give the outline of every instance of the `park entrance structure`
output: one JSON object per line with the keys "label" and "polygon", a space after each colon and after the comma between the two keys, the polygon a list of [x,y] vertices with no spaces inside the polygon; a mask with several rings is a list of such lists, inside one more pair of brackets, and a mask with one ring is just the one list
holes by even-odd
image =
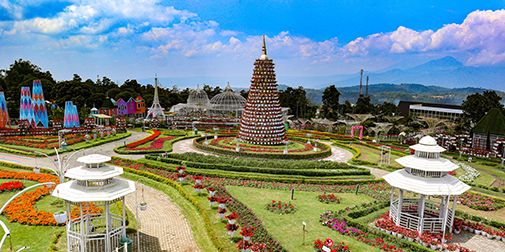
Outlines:
{"label": "park entrance structure", "polygon": [[246,104],[240,121],[239,138],[247,143],[262,145],[281,145],[286,138],[286,132],[284,124],[284,120],[282,110],[280,104],[273,61],[267,57],[267,53],[265,39],[263,35],[263,45],[261,57],[255,61],[254,66],[253,74]]}
{"label": "park entrance structure", "polygon": [[[66,201],[68,217],[66,224],[67,236],[67,247],[69,252],[109,252],[113,251],[120,246],[120,241],[126,237],[126,215],[125,196],[131,193],[135,192],[135,185],[132,181],[116,178],[124,172],[122,168],[108,165],[105,163],[111,161],[110,157],[98,154],[93,154],[76,159],[84,165],[66,171],[65,176],[72,180],[68,182],[57,185],[56,189],[52,192],[52,196],[60,198]],[[111,205],[116,204],[122,204],[122,211],[121,215],[115,214],[111,212]],[[103,210],[96,211],[97,207],[103,208]]]}
{"label": "park entrance structure", "polygon": [[393,172],[384,176],[385,181],[392,186],[390,204],[390,216],[397,226],[399,226],[420,232],[441,233],[448,229],[451,233],[452,229],[458,196],[470,189],[470,187],[447,173],[454,170],[459,166],[446,159],[440,157],[440,153],[446,150],[438,145],[436,140],[430,136],[425,136],[415,145],[409,147],[415,151],[414,155],[406,156],[395,160],[400,164],[406,168]]}

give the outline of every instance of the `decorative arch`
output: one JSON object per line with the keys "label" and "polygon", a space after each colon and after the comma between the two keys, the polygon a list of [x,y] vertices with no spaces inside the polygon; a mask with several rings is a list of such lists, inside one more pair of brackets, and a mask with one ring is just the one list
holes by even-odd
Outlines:
{"label": "decorative arch", "polygon": [[354,138],[355,134],[356,133],[354,133],[356,129],[359,129],[360,130],[359,135],[359,140],[362,140],[363,136],[363,132],[364,128],[362,125],[355,125],[351,127],[351,138]]}

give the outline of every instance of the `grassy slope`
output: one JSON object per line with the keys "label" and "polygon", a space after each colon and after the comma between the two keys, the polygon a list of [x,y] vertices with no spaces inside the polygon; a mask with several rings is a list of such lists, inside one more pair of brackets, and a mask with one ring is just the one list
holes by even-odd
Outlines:
{"label": "grassy slope", "polygon": [[[319,223],[319,216],[326,210],[336,210],[374,200],[366,195],[342,194],[338,194],[342,199],[341,204],[325,204],[318,201],[316,197],[320,193],[299,191],[295,192],[295,199],[293,203],[297,206],[297,210],[294,214],[282,215],[274,214],[264,208],[272,200],[277,200],[288,201],[290,196],[290,192],[286,191],[267,189],[260,189],[231,186],[226,187],[232,195],[252,209],[263,222],[268,231],[277,239],[281,242],[286,249],[290,251],[312,251],[312,242],[317,239],[324,239],[329,237],[333,239],[337,242],[344,241],[349,245],[352,251],[380,251],[374,248],[359,242],[347,236],[340,235]],[[305,245],[302,245],[302,222],[306,222],[308,231],[306,234]]]}

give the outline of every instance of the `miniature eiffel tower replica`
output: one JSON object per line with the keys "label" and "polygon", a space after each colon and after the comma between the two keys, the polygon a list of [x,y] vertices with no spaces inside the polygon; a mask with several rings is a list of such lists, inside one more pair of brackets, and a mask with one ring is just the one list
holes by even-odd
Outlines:
{"label": "miniature eiffel tower replica", "polygon": [[148,110],[148,112],[146,118],[147,119],[158,119],[163,118],[161,119],[165,120],[164,108],[160,105],[159,101],[158,90],[158,79],[159,78],[155,77],[155,82],[154,95],[153,102],[151,106]]}

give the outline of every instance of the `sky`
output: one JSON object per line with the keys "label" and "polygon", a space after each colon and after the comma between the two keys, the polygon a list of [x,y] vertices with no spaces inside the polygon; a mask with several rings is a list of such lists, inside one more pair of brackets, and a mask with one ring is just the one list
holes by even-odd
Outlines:
{"label": "sky", "polygon": [[151,80],[155,74],[172,80],[162,85],[190,86],[207,82],[220,85],[227,80],[235,86],[246,87],[250,79],[254,60],[261,54],[261,35],[267,35],[268,56],[274,59],[279,79],[301,77],[356,74],[361,67],[371,72],[413,66],[445,56],[453,56],[467,66],[505,66],[505,0],[474,1],[426,0],[420,1],[396,0],[300,1],[278,0],[267,1],[221,0],[203,1],[195,0],[160,1],[154,0],[83,0],[57,1],[35,0],[0,0],[0,69],[5,69],[17,59],[30,60],[44,70],[49,70],[57,80],[71,79],[75,72],[85,79],[106,76],[119,83],[127,79]]}

